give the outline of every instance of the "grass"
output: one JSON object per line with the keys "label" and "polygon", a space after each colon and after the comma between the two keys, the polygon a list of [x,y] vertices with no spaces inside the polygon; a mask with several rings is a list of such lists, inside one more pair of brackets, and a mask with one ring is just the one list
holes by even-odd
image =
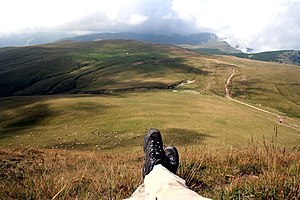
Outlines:
{"label": "grass", "polygon": [[[141,169],[143,162],[143,154],[141,148],[131,148],[126,151],[87,151],[55,150],[18,148],[14,150],[6,149],[0,149],[0,160],[0,196],[6,199],[118,199],[129,197],[142,181]],[[276,146],[276,142],[268,143],[264,140],[249,142],[248,146],[233,148],[218,149],[207,148],[207,146],[179,146],[181,160],[178,172],[179,176],[185,179],[189,187],[201,195],[215,199],[299,199],[300,190],[299,177],[300,179],[299,146],[289,151]]]}
{"label": "grass", "polygon": [[[236,65],[237,72],[233,79],[233,87],[232,94],[234,98],[247,102],[254,104],[258,104],[262,105],[266,107],[274,108],[282,112],[287,115],[292,116],[299,118],[300,110],[299,98],[297,97],[300,92],[299,82],[296,77],[298,77],[300,73],[300,68],[294,68],[294,66],[287,65],[283,65],[274,63],[251,61],[241,59]],[[295,71],[291,69],[296,69]]]}
{"label": "grass", "polygon": [[[0,147],[17,147],[24,146],[69,149],[85,149],[90,150],[123,148],[129,145],[139,146],[144,132],[151,127],[158,127],[164,135],[167,143],[173,143],[177,145],[193,145],[206,143],[214,148],[220,145],[234,146],[238,144],[245,144],[252,137],[261,139],[264,135],[269,142],[275,125],[278,127],[279,144],[283,146],[295,146],[299,137],[299,131],[293,129],[283,125],[278,125],[279,120],[276,116],[261,112],[226,99],[207,95],[198,95],[187,93],[183,91],[175,93],[171,91],[153,91],[149,92],[120,93],[113,95],[74,95],[52,96],[16,97],[3,98],[0,104]],[[299,126],[300,122],[297,118],[286,117],[283,124]],[[274,112],[280,112],[270,109]]]}
{"label": "grass", "polygon": [[[141,147],[144,134],[150,127],[158,128],[162,133],[166,145],[172,144],[178,146],[181,153],[181,162],[179,173],[192,189],[206,196],[216,199],[299,199],[299,167],[300,87],[299,76],[300,70],[297,66],[255,61],[227,56],[217,56],[201,54],[170,46],[146,44],[132,41],[116,41],[80,43],[68,42],[21,48],[0,49],[0,96],[9,96],[0,98],[0,197],[6,199],[117,199],[128,197],[141,182],[141,168],[143,161]],[[233,98],[246,102],[273,113],[265,113],[224,98],[224,85],[234,66],[236,72],[231,85]],[[191,84],[182,86],[174,91],[166,87],[184,80],[196,80]],[[276,114],[285,116],[281,125]],[[32,95],[30,96],[10,96],[11,95]]]}

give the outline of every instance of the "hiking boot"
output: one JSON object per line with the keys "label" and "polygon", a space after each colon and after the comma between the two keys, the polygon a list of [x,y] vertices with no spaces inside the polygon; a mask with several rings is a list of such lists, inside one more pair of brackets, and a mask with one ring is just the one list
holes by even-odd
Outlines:
{"label": "hiking boot", "polygon": [[175,174],[176,174],[179,164],[179,155],[177,150],[176,147],[172,146],[167,146],[169,147],[166,147],[164,151],[165,151],[166,157],[168,158],[169,164],[167,168],[168,168],[168,170]]}
{"label": "hiking boot", "polygon": [[161,164],[163,166],[167,168],[168,164],[168,158],[167,158],[163,149],[163,143],[162,138],[160,133],[157,129],[151,128],[148,132],[144,138],[144,145],[145,161],[143,169],[143,177],[144,177],[150,173],[155,165]]}

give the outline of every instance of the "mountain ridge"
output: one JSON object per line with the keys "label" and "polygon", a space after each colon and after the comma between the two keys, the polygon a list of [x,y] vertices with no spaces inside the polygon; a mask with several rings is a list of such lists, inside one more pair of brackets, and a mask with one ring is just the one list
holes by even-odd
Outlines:
{"label": "mountain ridge", "polygon": [[251,60],[270,61],[282,63],[300,65],[300,51],[292,50],[286,50],[270,51],[255,53],[245,53],[238,49],[232,46],[225,41],[220,39],[215,33],[205,32],[193,34],[188,34],[184,35],[180,34],[170,34],[166,35],[162,34],[141,34],[126,32],[112,33],[106,32],[108,33],[102,33],[92,34],[67,38],[67,40],[81,42],[103,40],[117,39],[128,40],[134,40],[144,42],[148,42],[156,44],[167,44],[179,46],[193,51],[204,53],[214,54],[221,55],[232,55],[237,57],[251,59]]}
{"label": "mountain ridge", "polygon": [[40,32],[12,34],[14,35],[1,36],[0,47],[17,46],[26,46],[44,44],[51,42],[68,40],[80,42],[103,40],[121,39],[122,40],[133,40],[157,44],[167,44],[179,46],[194,51],[204,53],[222,55],[232,55],[237,57],[255,60],[268,61],[291,64],[300,65],[300,51],[294,50],[288,50],[270,51],[255,53],[249,52],[245,53],[221,39],[216,34],[209,32],[203,32],[187,34],[179,34],[175,33],[169,34],[140,33],[124,32],[120,32],[112,33],[110,32],[96,33],[78,36],[70,35],[66,33],[58,32],[49,32],[38,31]]}
{"label": "mountain ridge", "polygon": [[152,43],[159,44],[170,44],[174,45],[183,44],[194,44],[192,45],[206,43],[212,41],[218,41],[219,39],[217,35],[213,33],[208,32],[204,32],[192,34],[175,34],[177,33],[169,34],[157,34],[149,33],[141,34],[128,32],[124,32],[112,33],[107,32],[105,33],[99,33],[80,36],[72,37],[67,39],[74,41],[81,42],[90,41],[118,39],[127,40],[133,40]]}

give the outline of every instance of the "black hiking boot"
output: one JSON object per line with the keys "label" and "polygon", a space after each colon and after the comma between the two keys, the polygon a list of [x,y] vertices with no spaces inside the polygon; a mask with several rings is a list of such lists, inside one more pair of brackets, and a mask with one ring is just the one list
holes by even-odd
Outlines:
{"label": "black hiking boot", "polygon": [[149,174],[152,170],[154,166],[160,164],[165,167],[168,168],[168,159],[163,149],[163,143],[162,138],[160,133],[157,129],[151,128],[148,132],[144,138],[144,145],[145,161],[143,169],[143,177],[144,177]]}
{"label": "black hiking boot", "polygon": [[166,150],[164,150],[169,162],[168,170],[175,174],[176,174],[179,164],[179,155],[177,150],[176,147],[173,146],[169,146],[164,149]]}

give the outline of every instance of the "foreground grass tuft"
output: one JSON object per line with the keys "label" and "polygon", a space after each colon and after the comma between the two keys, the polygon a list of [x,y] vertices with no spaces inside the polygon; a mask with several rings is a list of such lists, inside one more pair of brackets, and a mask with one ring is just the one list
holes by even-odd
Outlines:
{"label": "foreground grass tuft", "polygon": [[71,198],[88,199],[100,198],[103,199],[118,199],[129,194],[141,182],[141,178],[136,178],[140,173],[140,168],[139,164],[141,159],[136,155],[121,156],[110,153],[86,152],[73,151],[53,150],[20,149],[16,151],[1,150],[0,155],[1,155],[0,196],[15,199],[67,199]]}
{"label": "foreground grass tuft", "polygon": [[300,175],[300,150],[296,148],[292,151],[286,152],[286,150],[277,148],[275,145],[269,145],[264,142],[264,145],[260,146],[252,144],[247,148],[233,149],[222,153],[216,150],[206,150],[197,153],[197,148],[189,152],[184,152],[185,156],[178,173],[186,180],[188,185],[194,190],[203,195],[216,199],[300,199],[300,185],[299,181]]}
{"label": "foreground grass tuft", "polygon": [[[18,149],[13,151],[8,149],[1,149],[0,154],[0,196],[5,199],[121,199],[130,196],[137,186],[142,183],[141,168],[143,161],[143,155],[141,151],[130,150],[130,153],[116,152],[79,151],[36,149]],[[274,145],[263,143],[259,145],[253,142],[246,148],[237,148],[226,151],[209,148],[205,146],[179,147],[181,161],[178,174],[185,179],[189,187],[204,196],[216,199],[300,199],[300,154],[299,147],[289,151],[278,148]]]}

